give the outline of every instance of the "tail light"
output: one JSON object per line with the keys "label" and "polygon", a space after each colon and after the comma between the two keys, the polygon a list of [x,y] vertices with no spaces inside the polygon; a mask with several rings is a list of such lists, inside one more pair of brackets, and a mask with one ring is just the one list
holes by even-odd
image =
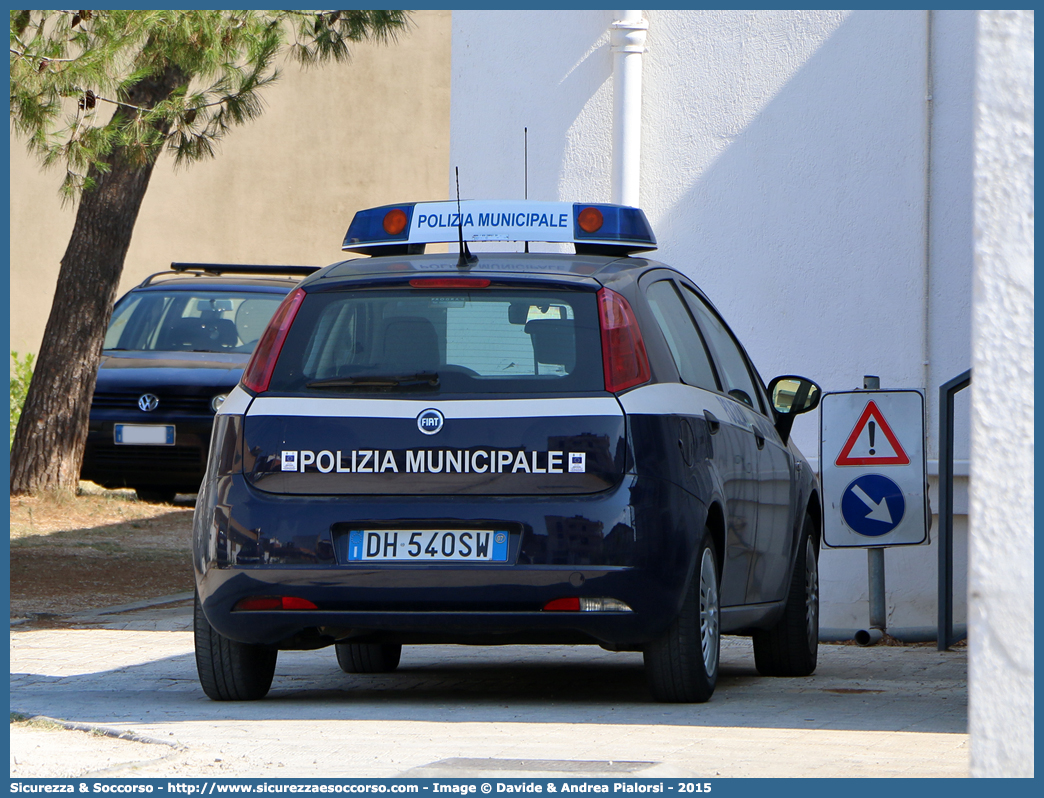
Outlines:
{"label": "tail light", "polygon": [[314,603],[306,599],[291,596],[277,597],[269,597],[260,596],[241,599],[233,608],[233,611],[267,611],[290,610],[315,610],[319,608]]}
{"label": "tail light", "polygon": [[255,393],[260,393],[268,389],[274,367],[293,321],[305,295],[303,289],[297,288],[287,296],[277,309],[254,351],[253,355],[245,370],[241,381],[244,386]]}
{"label": "tail light", "polygon": [[618,599],[602,597],[589,598],[567,597],[552,600],[546,603],[543,608],[544,611],[575,612],[633,612],[630,606]]}
{"label": "tail light", "polygon": [[642,336],[632,309],[624,297],[609,289],[603,288],[597,292],[603,356],[605,390],[614,393],[648,381],[651,375],[648,359]]}
{"label": "tail light", "polygon": [[564,611],[579,612],[581,608],[580,597],[567,597],[552,600],[546,603],[542,610],[547,611]]}

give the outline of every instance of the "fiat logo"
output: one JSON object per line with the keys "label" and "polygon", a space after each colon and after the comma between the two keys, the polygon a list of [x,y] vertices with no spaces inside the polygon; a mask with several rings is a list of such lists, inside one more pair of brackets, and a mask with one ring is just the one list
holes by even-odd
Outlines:
{"label": "fiat logo", "polygon": [[141,396],[138,401],[138,406],[142,411],[149,412],[155,410],[159,404],[159,397],[148,393]]}
{"label": "fiat logo", "polygon": [[429,435],[433,435],[441,431],[444,425],[445,421],[443,414],[436,409],[430,408],[421,412],[417,418],[417,425],[419,430],[424,434]]}

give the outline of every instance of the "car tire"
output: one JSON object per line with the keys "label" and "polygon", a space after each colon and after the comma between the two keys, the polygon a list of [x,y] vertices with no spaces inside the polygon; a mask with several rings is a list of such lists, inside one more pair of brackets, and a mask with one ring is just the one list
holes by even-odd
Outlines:
{"label": "car tire", "polygon": [[648,684],[655,699],[660,702],[683,703],[702,703],[709,700],[716,686],[720,655],[720,582],[715,547],[709,532],[705,531],[697,557],[695,570],[681,610],[664,635],[644,648],[644,661]]}
{"label": "car tire", "polygon": [[797,556],[784,614],[772,629],[756,631],[753,636],[755,664],[759,673],[766,676],[800,677],[812,674],[817,666],[819,627],[819,593],[815,522],[811,515],[805,515]]}
{"label": "car tire", "polygon": [[392,672],[398,667],[402,648],[401,644],[367,643],[356,643],[348,642],[335,644],[337,660],[342,671],[351,674],[382,673]]}
{"label": "car tire", "polygon": [[205,694],[214,701],[244,701],[261,699],[268,693],[273,679],[278,652],[276,648],[241,643],[225,637],[212,628],[202,609],[198,592],[195,596],[194,617],[194,634],[195,656],[199,680]]}
{"label": "car tire", "polygon": [[162,487],[136,487],[135,490],[140,501],[151,503],[165,504],[169,504],[173,503],[177,494],[176,490],[172,488]]}

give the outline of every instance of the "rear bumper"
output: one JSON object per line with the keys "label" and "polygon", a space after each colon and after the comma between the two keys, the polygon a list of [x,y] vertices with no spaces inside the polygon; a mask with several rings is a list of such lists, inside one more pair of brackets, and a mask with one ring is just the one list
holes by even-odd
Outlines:
{"label": "rear bumper", "polygon": [[[217,631],[234,640],[303,649],[352,637],[407,642],[595,642],[622,647],[639,645],[661,635],[679,610],[705,519],[705,508],[692,495],[667,482],[627,476],[617,488],[589,497],[395,497],[290,497],[263,493],[249,486],[240,474],[220,478],[207,485],[197,504],[194,535],[194,568],[205,615]],[[337,530],[355,524],[404,529],[425,524],[505,529],[510,532],[509,564],[396,564],[348,563]],[[632,607],[633,612],[544,612],[541,608],[553,599],[570,597],[615,598]],[[319,610],[232,611],[239,599],[256,596],[292,596],[313,602]]]}
{"label": "rear bumper", "polygon": [[[435,588],[402,588],[404,575],[412,582],[421,574],[384,574],[396,577],[394,586],[374,587],[372,580],[352,579],[353,575],[281,570],[250,573],[233,568],[210,573],[199,581],[202,589],[211,591],[203,598],[204,611],[213,626],[224,635],[239,641],[305,649],[348,639],[414,643],[570,643],[597,642],[612,646],[638,645],[660,634],[672,618],[649,612],[543,612],[538,608],[551,599],[579,595],[620,597],[647,591],[654,602],[653,585],[643,585],[640,575],[625,569],[615,571],[529,568],[511,573],[509,585],[504,570],[496,574],[463,573],[464,568],[424,575],[444,583]],[[323,609],[316,611],[241,612],[231,609],[241,597],[274,595],[307,598]],[[516,604],[537,610],[482,610],[480,597],[501,598],[508,593]],[[382,593],[416,598],[393,602],[399,609],[365,610]],[[579,590],[570,582],[575,573],[587,574]],[[658,601],[671,601],[666,591]],[[457,602],[448,601],[449,593]]]}

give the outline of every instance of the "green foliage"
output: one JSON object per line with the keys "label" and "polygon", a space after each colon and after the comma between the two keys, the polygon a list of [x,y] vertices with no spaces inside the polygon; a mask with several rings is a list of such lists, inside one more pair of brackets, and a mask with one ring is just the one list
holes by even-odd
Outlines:
{"label": "green foliage", "polygon": [[10,378],[10,438],[12,443],[32,376],[34,357],[32,352],[22,356],[11,350],[12,368]]}
{"label": "green foliage", "polygon": [[[95,174],[105,174],[115,153],[135,164],[151,162],[166,148],[179,165],[214,156],[214,144],[233,127],[259,116],[263,110],[261,90],[279,78],[276,61],[281,54],[307,66],[350,59],[350,44],[365,41],[387,42],[409,26],[408,12],[391,10],[289,11],[147,10],[11,11],[10,104],[12,127],[46,165],[64,164],[63,194],[70,199],[93,185]],[[173,76],[175,89],[157,96],[152,87]]]}

